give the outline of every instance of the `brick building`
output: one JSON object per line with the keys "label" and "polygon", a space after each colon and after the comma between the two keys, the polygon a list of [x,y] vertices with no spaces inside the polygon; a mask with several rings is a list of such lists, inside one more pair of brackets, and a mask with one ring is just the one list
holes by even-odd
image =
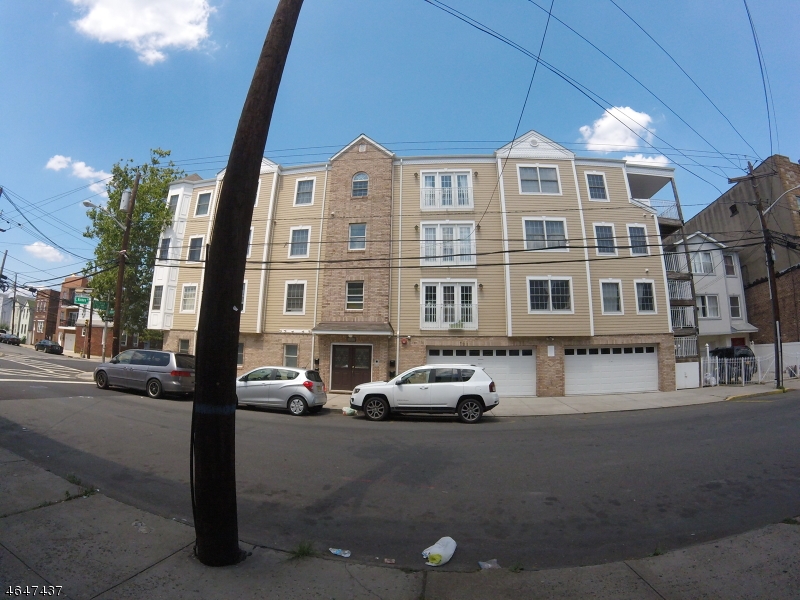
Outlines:
{"label": "brick building", "polygon": [[44,339],[54,340],[57,330],[58,319],[60,304],[60,291],[49,289],[42,289],[37,291],[33,323],[33,331],[28,342],[33,344]]}

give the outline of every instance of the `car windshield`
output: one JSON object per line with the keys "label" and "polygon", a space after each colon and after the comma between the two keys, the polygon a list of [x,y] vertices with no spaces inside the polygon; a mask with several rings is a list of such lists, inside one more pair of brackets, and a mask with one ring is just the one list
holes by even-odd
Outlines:
{"label": "car windshield", "polygon": [[321,382],[323,381],[320,375],[317,371],[306,371],[305,375],[308,380],[316,382]]}
{"label": "car windshield", "polygon": [[176,366],[180,369],[195,369],[195,356],[186,354],[175,354]]}

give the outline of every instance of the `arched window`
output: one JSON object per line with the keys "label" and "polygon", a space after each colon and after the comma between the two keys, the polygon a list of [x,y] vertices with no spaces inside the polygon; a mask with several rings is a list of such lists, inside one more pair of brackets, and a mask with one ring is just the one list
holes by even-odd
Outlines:
{"label": "arched window", "polygon": [[368,195],[369,177],[365,172],[359,172],[353,176],[352,185],[352,197],[364,197]]}

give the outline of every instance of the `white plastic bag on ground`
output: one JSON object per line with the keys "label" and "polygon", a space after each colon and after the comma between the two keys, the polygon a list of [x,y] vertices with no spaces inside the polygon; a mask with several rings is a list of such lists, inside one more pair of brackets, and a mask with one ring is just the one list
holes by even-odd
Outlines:
{"label": "white plastic bag on ground", "polygon": [[430,547],[423,550],[422,555],[427,560],[426,564],[430,566],[441,566],[447,563],[452,557],[456,549],[457,544],[451,537],[443,537]]}

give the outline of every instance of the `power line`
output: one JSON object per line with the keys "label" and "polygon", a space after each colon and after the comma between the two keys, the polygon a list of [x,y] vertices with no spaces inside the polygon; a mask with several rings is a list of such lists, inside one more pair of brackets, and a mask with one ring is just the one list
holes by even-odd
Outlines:
{"label": "power line", "polygon": [[[766,108],[768,123],[770,146],[770,157],[773,153],[772,120],[770,112],[770,107],[771,89],[768,90],[768,81],[766,73],[766,67],[759,41],[757,35],[754,23],[746,0],[743,0],[747,16],[751,30],[757,55],[764,93]],[[776,125],[776,137],[777,135],[777,123]],[[772,112],[774,113],[774,103]]]}

